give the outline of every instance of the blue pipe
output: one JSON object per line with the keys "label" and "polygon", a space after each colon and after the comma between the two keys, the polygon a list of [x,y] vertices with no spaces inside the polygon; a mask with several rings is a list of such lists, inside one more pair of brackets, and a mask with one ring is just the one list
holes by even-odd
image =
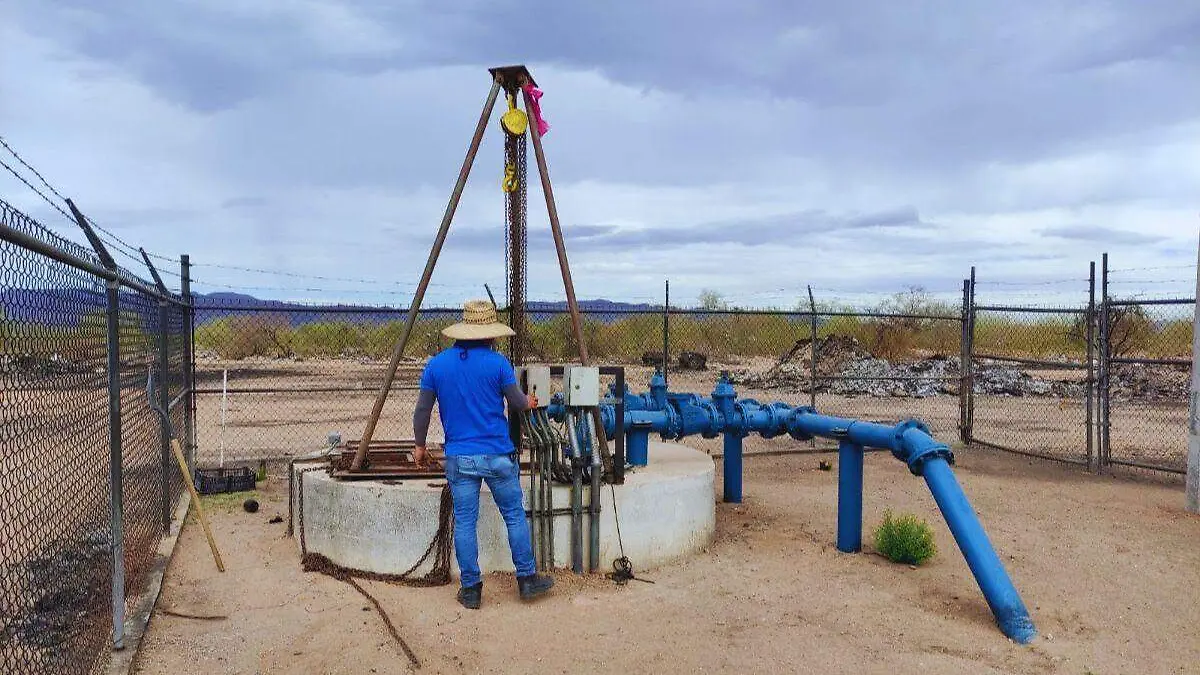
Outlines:
{"label": "blue pipe", "polygon": [[989,605],[1002,632],[1015,641],[1022,644],[1028,643],[1036,634],[1036,629],[1022,600],[1009,578],[972,508],[946,460],[937,456],[925,463],[922,474]]}
{"label": "blue pipe", "polygon": [[863,479],[864,447],[843,439],[839,445],[839,475],[837,525],[837,549],[842,552],[852,553],[861,551],[862,537]]}
{"label": "blue pipe", "polygon": [[[819,436],[839,440],[839,502],[837,548],[846,552],[861,551],[862,515],[863,450],[868,447],[888,450],[907,465],[911,473],[924,478],[1004,634],[1022,644],[1037,635],[1029,614],[950,468],[954,458],[949,447],[933,439],[924,423],[912,419],[893,426],[822,415],[808,407],[795,407],[779,402],[763,405],[751,399],[737,400],[732,384],[722,375],[709,399],[695,394],[669,392],[660,374],[653,376],[649,393],[637,395],[623,391],[628,454],[632,464],[643,465],[648,462],[648,433],[659,432],[664,439],[680,439],[693,434],[711,439],[724,434],[724,501],[737,503],[742,501],[742,439],[751,432],[769,438],[786,433],[800,441]],[[601,406],[605,430],[611,437],[617,424],[612,406]],[[561,420],[566,413],[558,395],[548,411],[553,419]]]}

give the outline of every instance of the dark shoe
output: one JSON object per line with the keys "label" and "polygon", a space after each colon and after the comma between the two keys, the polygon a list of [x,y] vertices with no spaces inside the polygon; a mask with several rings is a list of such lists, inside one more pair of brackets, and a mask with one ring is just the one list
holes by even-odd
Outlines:
{"label": "dark shoe", "polygon": [[548,592],[554,586],[554,581],[552,577],[534,574],[529,576],[521,577],[517,578],[519,593],[522,600],[528,600]]}
{"label": "dark shoe", "polygon": [[459,603],[468,609],[479,609],[481,605],[482,582],[473,586],[460,588],[457,598]]}

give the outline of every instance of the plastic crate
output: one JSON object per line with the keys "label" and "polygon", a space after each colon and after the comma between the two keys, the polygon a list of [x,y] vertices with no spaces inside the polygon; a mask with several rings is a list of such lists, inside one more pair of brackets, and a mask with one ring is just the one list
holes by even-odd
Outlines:
{"label": "plastic crate", "polygon": [[254,490],[256,486],[256,475],[254,471],[246,467],[219,469],[195,469],[195,484],[197,492],[203,495]]}

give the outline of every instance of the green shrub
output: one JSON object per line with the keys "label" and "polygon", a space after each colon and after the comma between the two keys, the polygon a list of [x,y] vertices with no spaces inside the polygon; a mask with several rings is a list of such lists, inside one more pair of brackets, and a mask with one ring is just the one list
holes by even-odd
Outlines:
{"label": "green shrub", "polygon": [[936,554],[936,546],[932,530],[926,522],[910,514],[903,514],[895,518],[890,511],[886,511],[882,522],[875,531],[875,548],[883,555],[893,562],[915,565],[924,563]]}

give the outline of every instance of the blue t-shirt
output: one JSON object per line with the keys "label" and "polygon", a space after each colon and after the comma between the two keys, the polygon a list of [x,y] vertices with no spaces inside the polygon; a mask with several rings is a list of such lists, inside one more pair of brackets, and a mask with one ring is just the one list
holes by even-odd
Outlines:
{"label": "blue t-shirt", "polygon": [[450,456],[485,454],[508,454],[515,450],[509,434],[509,423],[505,413],[503,388],[517,383],[514,370],[507,358],[487,345],[460,346],[456,345],[432,357],[425,366],[420,382],[420,388],[436,395],[440,418],[445,434],[445,455]]}

